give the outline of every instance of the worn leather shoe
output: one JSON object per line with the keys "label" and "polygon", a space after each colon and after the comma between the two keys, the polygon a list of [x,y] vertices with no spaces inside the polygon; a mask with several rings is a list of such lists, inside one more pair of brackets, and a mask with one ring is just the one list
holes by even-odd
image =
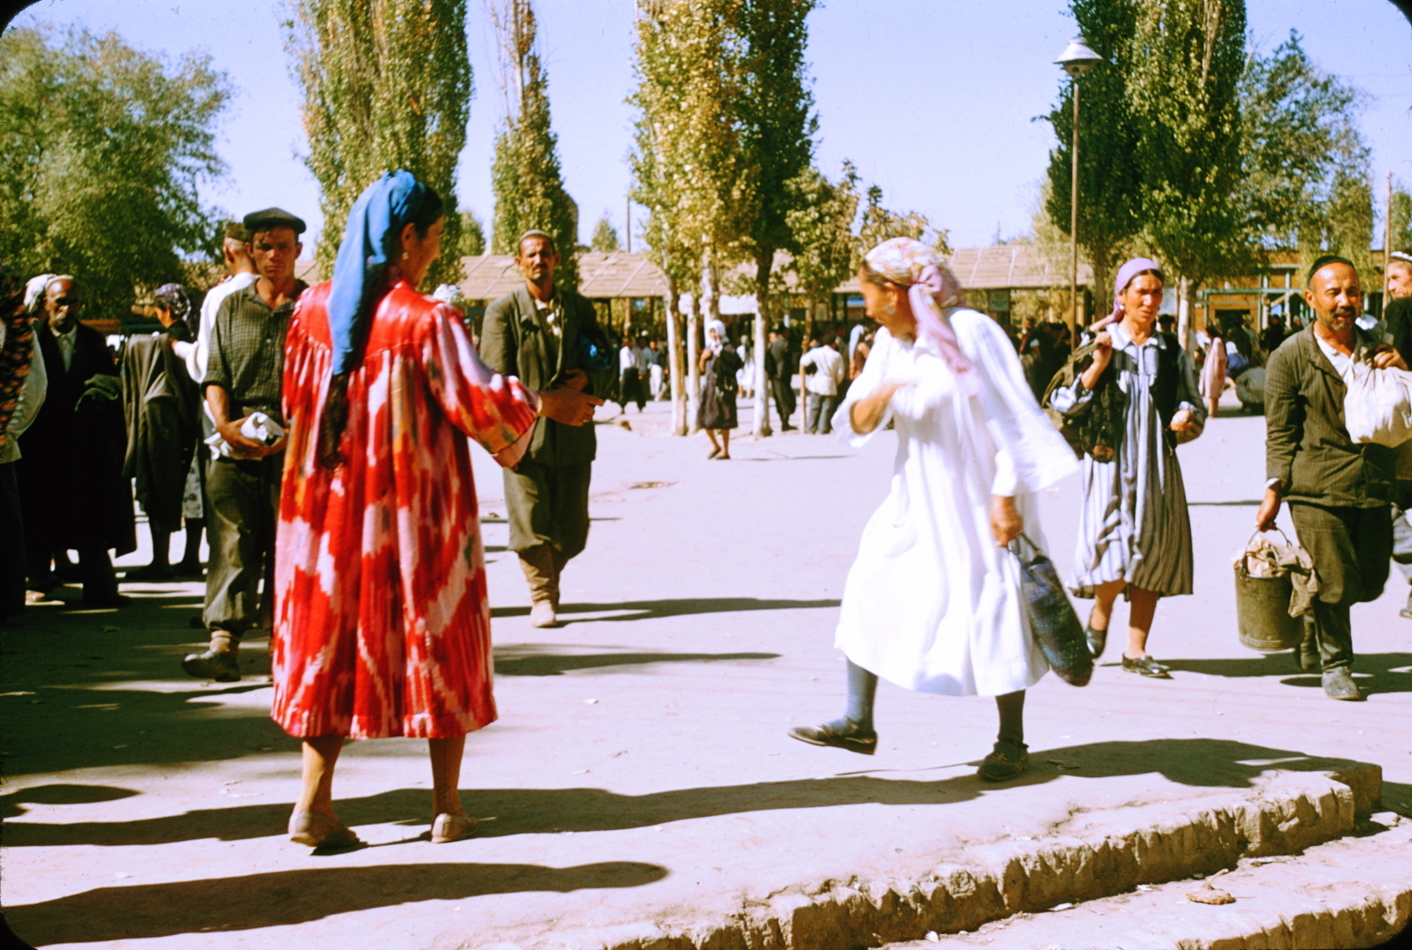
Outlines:
{"label": "worn leather shoe", "polygon": [[471,837],[475,834],[477,823],[475,819],[469,816],[462,814],[441,813],[436,816],[431,832],[431,844],[447,843]]}
{"label": "worn leather shoe", "polygon": [[538,628],[550,628],[560,626],[552,600],[538,600],[531,605],[530,620],[532,626]]}
{"label": "worn leather shoe", "polygon": [[213,680],[217,682],[235,682],[242,679],[237,658],[233,652],[209,649],[202,653],[195,653],[187,655],[182,662],[183,670],[194,677]]}
{"label": "worn leather shoe", "polygon": [[978,777],[990,781],[1002,781],[1016,777],[1027,769],[1028,765],[1027,745],[1023,742],[1001,739],[994,744],[993,749],[985,758],[977,772]]}
{"label": "worn leather shoe", "polygon": [[826,723],[816,726],[802,726],[791,729],[788,734],[793,738],[806,743],[819,746],[830,746],[865,755],[874,755],[877,744],[877,734],[875,730],[867,728],[852,720],[846,718],[830,723]]}
{"label": "worn leather shoe", "polygon": [[1092,657],[1096,660],[1101,657],[1106,645],[1107,630],[1097,630],[1091,627],[1086,627],[1086,637],[1089,651]]}
{"label": "worn leather shoe", "polygon": [[1331,699],[1346,701],[1361,701],[1365,698],[1346,667],[1339,667],[1322,672],[1321,680],[1324,691]]}
{"label": "worn leather shoe", "polygon": [[1125,654],[1122,659],[1122,669],[1129,672],[1134,672],[1144,676],[1156,678],[1170,678],[1169,668],[1158,662],[1151,655],[1145,655],[1139,658],[1130,658]]}

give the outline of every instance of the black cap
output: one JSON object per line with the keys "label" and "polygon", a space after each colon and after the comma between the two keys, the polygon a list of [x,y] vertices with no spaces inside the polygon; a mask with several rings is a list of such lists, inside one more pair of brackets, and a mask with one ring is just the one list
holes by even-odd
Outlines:
{"label": "black cap", "polygon": [[288,227],[293,229],[296,234],[302,234],[307,227],[304,221],[296,215],[277,207],[272,207],[245,215],[243,222],[245,228],[252,235],[257,231],[264,231],[276,227]]}

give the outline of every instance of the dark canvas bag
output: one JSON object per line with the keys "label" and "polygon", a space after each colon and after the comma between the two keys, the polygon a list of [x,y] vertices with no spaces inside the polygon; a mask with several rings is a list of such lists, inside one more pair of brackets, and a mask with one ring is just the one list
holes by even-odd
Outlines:
{"label": "dark canvas bag", "polygon": [[1023,608],[1033,636],[1054,672],[1071,685],[1084,686],[1089,682],[1093,669],[1093,659],[1087,645],[1084,628],[1075,611],[1053,563],[1028,537],[1023,534],[1009,546],[1019,562]]}

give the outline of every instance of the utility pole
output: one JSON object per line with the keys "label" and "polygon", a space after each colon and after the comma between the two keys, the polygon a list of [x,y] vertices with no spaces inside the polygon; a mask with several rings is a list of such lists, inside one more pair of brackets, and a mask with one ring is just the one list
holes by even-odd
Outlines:
{"label": "utility pole", "polygon": [[626,245],[626,253],[632,254],[632,233],[631,210],[631,198],[625,198],[625,223]]}

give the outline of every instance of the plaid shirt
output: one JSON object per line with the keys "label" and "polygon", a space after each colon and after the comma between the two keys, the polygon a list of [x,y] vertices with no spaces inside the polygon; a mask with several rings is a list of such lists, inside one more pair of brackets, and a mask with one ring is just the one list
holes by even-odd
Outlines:
{"label": "plaid shirt", "polygon": [[259,295],[254,284],[230,295],[221,304],[214,321],[208,366],[203,386],[219,385],[228,392],[231,402],[231,420],[237,419],[257,410],[282,423],[281,398],[285,339],[289,321],[298,296],[308,287],[301,280],[296,287],[294,298],[275,309],[270,308]]}

